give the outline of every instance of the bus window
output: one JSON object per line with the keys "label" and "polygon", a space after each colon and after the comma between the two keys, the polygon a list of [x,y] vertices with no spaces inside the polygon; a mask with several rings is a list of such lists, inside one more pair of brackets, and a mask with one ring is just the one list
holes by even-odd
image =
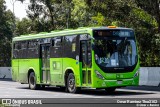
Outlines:
{"label": "bus window", "polygon": [[21,45],[22,49],[26,49],[27,47],[28,42],[27,41],[23,41],[22,43],[21,41]]}
{"label": "bus window", "polygon": [[88,53],[87,51],[88,55],[88,67],[91,67],[92,65],[92,60],[91,47],[91,41],[86,42],[89,44],[87,44],[88,50],[87,48]]}
{"label": "bus window", "polygon": [[57,37],[56,39],[55,37],[54,43],[54,47],[60,47],[61,45],[62,40],[61,37]]}
{"label": "bus window", "polygon": [[15,44],[15,48],[13,49],[17,50],[21,49],[21,47],[20,42],[16,42]]}
{"label": "bus window", "polygon": [[58,58],[56,57],[61,57],[62,53],[61,50],[62,52],[62,37],[55,37],[53,38],[52,39],[52,44],[51,42],[52,45],[50,49],[50,57],[56,58],[54,57]]}

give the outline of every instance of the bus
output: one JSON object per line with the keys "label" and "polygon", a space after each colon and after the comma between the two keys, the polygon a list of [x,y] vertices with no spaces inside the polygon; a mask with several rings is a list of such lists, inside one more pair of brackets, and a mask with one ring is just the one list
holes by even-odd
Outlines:
{"label": "bus", "polygon": [[107,26],[105,27],[86,27],[75,29],[67,29],[59,31],[43,32],[35,34],[22,35],[18,37],[14,37],[12,41],[12,79],[23,84],[29,84],[29,89],[38,89],[43,88],[46,86],[54,86],[59,87],[66,90],[67,92],[74,93],[78,92],[82,88],[105,89],[107,93],[114,92],[117,88],[129,86],[137,86],[139,83],[139,73],[140,65],[135,35],[133,29],[113,26]]}

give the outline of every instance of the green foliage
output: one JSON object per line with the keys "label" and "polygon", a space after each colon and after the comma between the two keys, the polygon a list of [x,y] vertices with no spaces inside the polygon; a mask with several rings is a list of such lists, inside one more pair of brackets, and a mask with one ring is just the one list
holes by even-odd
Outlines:
{"label": "green foliage", "polygon": [[29,0],[31,1],[31,5],[30,3],[27,13],[28,13],[28,16],[32,21],[34,28],[33,30],[40,32],[45,31],[50,31],[56,29],[63,29],[68,27],[66,26],[70,26],[71,22],[71,10],[73,6],[72,5],[71,1],[67,0],[60,0],[62,1],[56,0],[40,0],[34,1],[36,0]]}
{"label": "green foliage", "polygon": [[160,1],[158,0],[142,0],[144,1],[140,0],[135,0],[135,1],[139,7],[140,7],[149,14],[151,15],[155,18],[158,25],[158,27],[157,28],[159,29],[156,29],[160,34],[160,10],[159,5],[160,7]]}
{"label": "green foliage", "polygon": [[6,39],[2,40],[4,41],[1,40],[0,45],[0,66],[11,66],[10,61],[11,63],[11,56],[10,58],[11,54],[11,41],[10,41]]}
{"label": "green foliage", "polygon": [[11,11],[7,10],[9,11],[6,11],[6,8],[4,0],[0,0],[0,66],[10,66],[11,52],[11,41],[13,34],[13,22],[12,22],[14,17]]}
{"label": "green foliage", "polygon": [[71,27],[73,28],[80,27],[89,26],[90,25],[91,17],[94,16],[94,12],[88,7],[84,1],[85,0],[72,0],[73,8],[71,11],[71,20],[72,22]]}
{"label": "green foliage", "polygon": [[[16,35],[28,34],[34,32],[47,32],[60,29],[73,28],[81,27],[96,26],[104,26],[113,25],[123,27],[129,27],[134,29],[136,37],[138,41],[138,45],[141,63],[141,66],[160,66],[160,7],[159,9],[160,1],[158,0],[31,0],[27,11],[28,17],[21,20],[16,19]],[[7,52],[5,49],[10,47],[5,47],[9,43],[13,35],[14,25],[13,27],[14,16],[10,11],[6,11],[6,7],[4,5],[4,0],[0,0],[0,34],[1,38],[0,42],[2,46],[1,51]],[[3,42],[1,42],[5,40],[6,42],[5,46]],[[26,0],[24,0],[18,0],[22,2]]]}
{"label": "green foliage", "polygon": [[105,17],[100,13],[98,13],[97,16],[93,16],[92,19],[92,21],[95,22],[95,23],[93,23],[93,25],[94,27],[94,24],[95,24],[96,27],[96,25],[99,26],[104,26],[105,25],[104,21],[105,23]]}
{"label": "green foliage", "polygon": [[160,19],[159,12],[160,14],[159,7],[159,0],[154,0],[156,1],[150,0],[134,0],[136,1],[130,0],[101,0],[101,2],[98,0],[86,0],[86,2],[90,8],[91,8],[99,14],[93,18],[93,19],[97,21],[96,25],[110,24],[113,25],[124,27],[129,27],[135,29],[136,35],[137,41],[138,39],[139,55],[140,53],[141,66],[160,66],[160,57],[159,42],[160,40],[156,38],[157,32],[158,31],[157,28],[160,29]]}
{"label": "green foliage", "polygon": [[24,18],[21,20],[17,19],[16,22],[16,35],[22,35],[31,33],[32,21],[30,19]]}

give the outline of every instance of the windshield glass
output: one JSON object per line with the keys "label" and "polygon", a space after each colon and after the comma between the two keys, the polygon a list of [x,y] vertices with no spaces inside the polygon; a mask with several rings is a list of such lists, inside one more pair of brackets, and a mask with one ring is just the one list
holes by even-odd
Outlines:
{"label": "windshield glass", "polygon": [[102,38],[95,38],[94,44],[95,58],[96,63],[100,66],[105,67],[112,67],[123,68],[132,66],[136,64],[136,45],[135,40],[134,38],[120,37],[113,38],[111,37],[104,38],[100,37]]}

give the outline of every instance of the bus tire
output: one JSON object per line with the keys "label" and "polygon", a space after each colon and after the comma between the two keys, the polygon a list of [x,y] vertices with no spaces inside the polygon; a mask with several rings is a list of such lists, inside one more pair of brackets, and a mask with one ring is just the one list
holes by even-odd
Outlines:
{"label": "bus tire", "polygon": [[35,73],[33,72],[31,72],[29,76],[29,88],[33,90],[39,89],[40,87],[40,85],[36,84],[36,80]]}
{"label": "bus tire", "polygon": [[107,87],[109,88],[105,88],[105,90],[107,93],[111,93],[115,92],[116,88],[117,87]]}
{"label": "bus tire", "polygon": [[69,73],[67,80],[67,91],[70,93],[75,93],[79,92],[80,88],[76,87],[75,78],[74,74],[73,73]]}

